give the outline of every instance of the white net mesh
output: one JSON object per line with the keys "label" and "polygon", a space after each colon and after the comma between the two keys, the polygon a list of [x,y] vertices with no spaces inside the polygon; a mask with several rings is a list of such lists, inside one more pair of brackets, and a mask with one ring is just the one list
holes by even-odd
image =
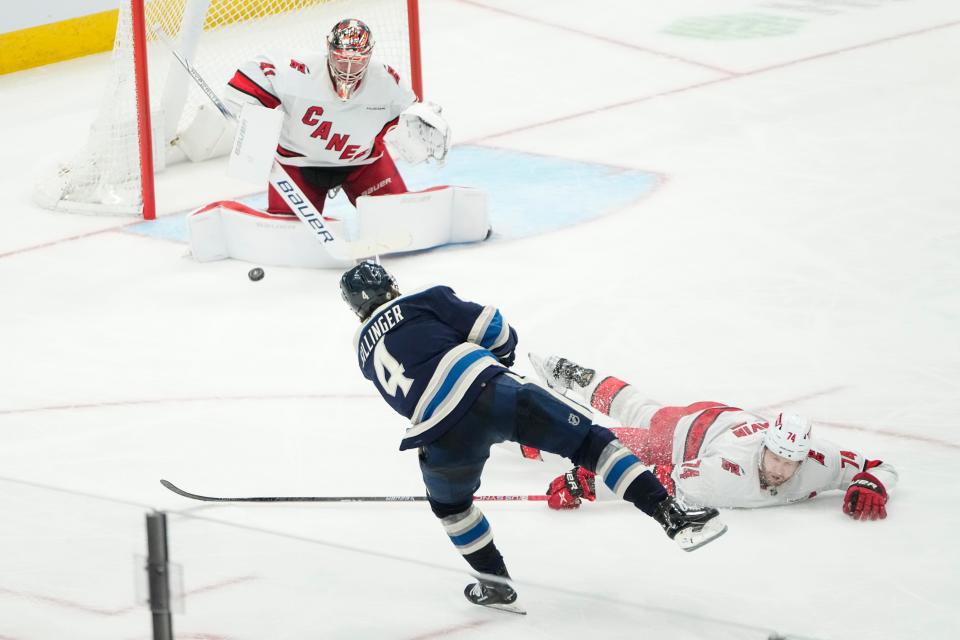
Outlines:
{"label": "white net mesh", "polygon": [[[151,114],[155,171],[161,171],[167,162],[182,159],[170,145],[177,135],[192,120],[198,108],[208,100],[171,55],[154,30],[159,28],[218,94],[242,62],[264,52],[280,50],[294,54],[325,49],[325,36],[337,21],[347,17],[363,19],[372,29],[376,44],[375,57],[395,67],[409,84],[411,68],[406,0],[153,0],[145,3]],[[103,214],[140,214],[142,205],[136,107],[132,21],[129,1],[122,1],[109,79],[86,145],[74,158],[59,165],[54,173],[39,182],[34,193],[35,201],[44,207],[73,212]]]}

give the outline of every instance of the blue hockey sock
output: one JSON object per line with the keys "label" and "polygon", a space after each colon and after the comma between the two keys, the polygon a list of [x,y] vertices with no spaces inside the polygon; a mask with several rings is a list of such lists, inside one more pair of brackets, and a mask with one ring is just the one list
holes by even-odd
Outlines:
{"label": "blue hockey sock", "polygon": [[492,530],[484,515],[471,501],[455,505],[446,505],[429,500],[432,510],[441,520],[442,525],[456,548],[475,571],[488,574],[506,576],[507,572],[502,556],[494,544]]}
{"label": "blue hockey sock", "polygon": [[594,425],[572,462],[595,472],[617,496],[633,504],[652,517],[658,504],[669,495],[655,475],[624,445],[615,436],[610,430]]}

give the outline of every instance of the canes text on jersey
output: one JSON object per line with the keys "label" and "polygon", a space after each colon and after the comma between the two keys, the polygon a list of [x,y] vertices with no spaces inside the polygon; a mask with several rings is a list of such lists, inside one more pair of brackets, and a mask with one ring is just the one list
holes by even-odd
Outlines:
{"label": "canes text on jersey", "polygon": [[330,138],[333,122],[328,120],[321,121],[320,117],[325,112],[321,106],[310,106],[304,114],[301,120],[304,124],[317,128],[309,135],[313,138],[319,138],[323,140],[328,140],[325,150],[341,151],[340,160],[349,160],[359,155],[360,146],[346,144],[350,137],[349,134],[342,134],[334,133]]}
{"label": "canes text on jersey", "polygon": [[386,311],[373,321],[369,325],[361,336],[358,349],[361,367],[364,365],[366,360],[379,340],[391,329],[404,319],[401,310],[400,305],[395,305]]}

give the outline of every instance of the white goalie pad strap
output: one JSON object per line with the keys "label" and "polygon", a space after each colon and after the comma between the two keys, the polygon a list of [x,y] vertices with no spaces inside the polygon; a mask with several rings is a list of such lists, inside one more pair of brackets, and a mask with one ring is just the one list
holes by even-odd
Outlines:
{"label": "white goalie pad strap", "polygon": [[441,110],[439,106],[432,103],[414,103],[400,115],[398,125],[389,131],[384,138],[393,154],[411,164],[417,164],[432,158],[440,163],[445,159],[451,143],[451,133],[449,125],[440,114]]}
{"label": "white goalie pad strap", "polygon": [[228,174],[239,179],[259,184],[267,182],[273,165],[279,137],[283,124],[284,113],[279,109],[270,109],[258,105],[244,104],[239,117],[228,167]]}
{"label": "white goalie pad strap", "polygon": [[451,243],[472,242],[484,240],[490,227],[485,191],[472,188],[444,186],[421,191],[402,194],[375,196],[362,196],[357,199],[356,206],[359,223],[359,242],[378,244],[389,244],[391,239],[403,235],[410,238],[404,251],[419,250]]}
{"label": "white goalie pad strap", "polygon": [[[196,260],[203,262],[232,258],[267,266],[288,266],[314,268],[345,268],[354,264],[352,259],[333,256],[316,239],[311,231],[293,214],[270,214],[230,200],[210,204],[188,215],[187,222],[191,253]],[[339,222],[329,221],[331,227],[339,226]]]}

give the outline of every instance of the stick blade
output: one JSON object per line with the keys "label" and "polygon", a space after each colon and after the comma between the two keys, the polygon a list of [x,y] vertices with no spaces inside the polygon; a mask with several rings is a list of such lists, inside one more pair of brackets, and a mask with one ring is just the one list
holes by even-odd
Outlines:
{"label": "stick blade", "polygon": [[189,493],[181,489],[172,483],[165,479],[160,479],[161,485],[174,493],[191,499],[207,501],[218,501],[218,499],[216,498]]}

